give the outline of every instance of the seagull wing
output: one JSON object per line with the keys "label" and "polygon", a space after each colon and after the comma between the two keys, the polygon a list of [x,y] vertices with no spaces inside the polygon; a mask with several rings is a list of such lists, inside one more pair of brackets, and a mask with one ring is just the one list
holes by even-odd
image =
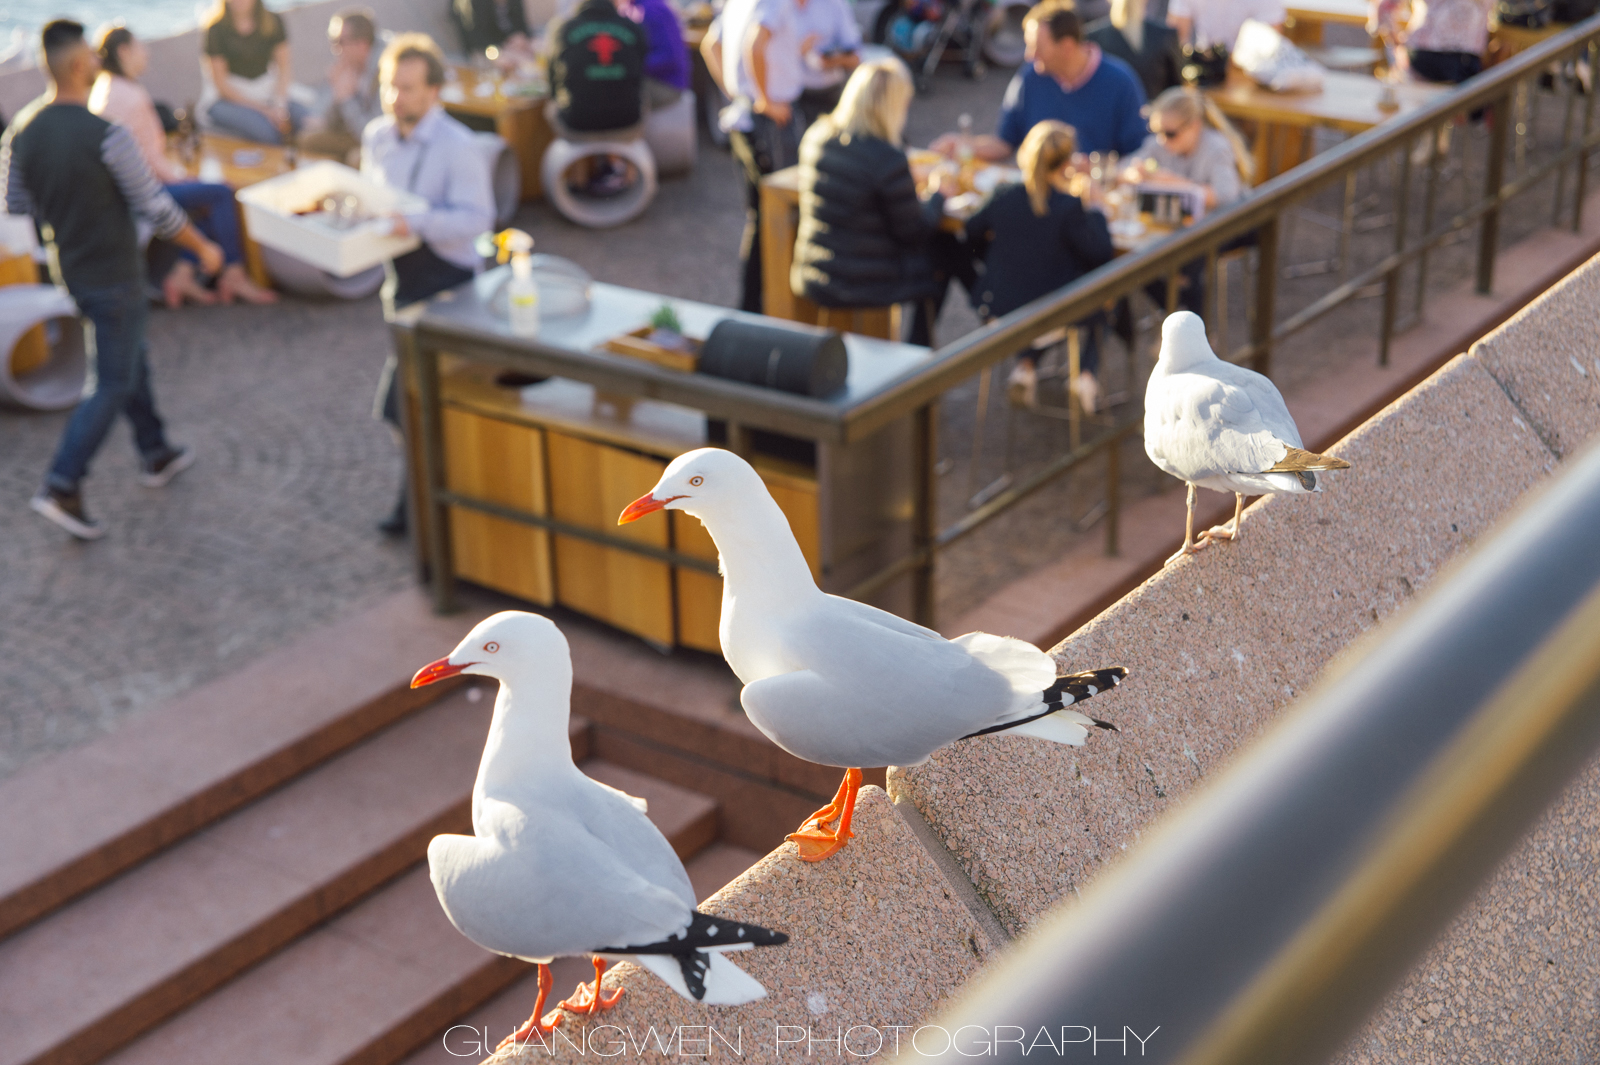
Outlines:
{"label": "seagull wing", "polygon": [[1283,459],[1290,447],[1300,447],[1300,436],[1280,395],[1269,380],[1247,369],[1220,361],[1206,373],[1173,373],[1147,397],[1146,450],[1161,469],[1183,480],[1198,481],[1231,473],[1256,473],[1269,470]]}
{"label": "seagull wing", "polygon": [[783,634],[786,656],[800,668],[746,684],[740,699],[752,721],[783,748],[802,758],[822,764],[841,766],[914,765],[940,747],[994,722],[1009,709],[1015,697],[1008,679],[936,633],[858,603],[828,597],[821,609],[791,623]]}

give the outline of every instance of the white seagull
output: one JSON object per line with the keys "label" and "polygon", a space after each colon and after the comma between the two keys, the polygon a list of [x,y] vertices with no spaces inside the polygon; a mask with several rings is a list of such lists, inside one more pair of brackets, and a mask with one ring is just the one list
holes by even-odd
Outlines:
{"label": "white seagull", "polygon": [[846,844],[862,766],[917,765],[950,742],[1002,730],[1071,745],[1083,745],[1089,727],[1115,728],[1068,707],[1114,686],[1127,674],[1120,666],[1060,677],[1051,656],[1018,639],[973,632],[952,641],[931,630],[874,607],[823,592],[817,587],[786,519],[753,467],[725,449],[699,449],[680,456],[668,466],[653,491],[630,504],[618,519],[621,525],[662,509],[680,510],[701,520],[718,547],[724,584],[719,633],[723,654],[744,685],[740,700],[751,721],[781,748],[807,761],[848,769],[836,797],[791,834],[804,860],[822,860]]}
{"label": "white seagull", "polygon": [[439,835],[427,848],[431,877],[445,914],[462,934],[487,950],[539,964],[538,996],[533,1014],[501,1047],[558,1026],[562,1014],[541,1015],[552,978],[547,964],[557,956],[594,955],[595,979],[558,1005],[581,1014],[613,1007],[623,991],[601,991],[605,960],[630,959],[654,973],[681,995],[706,1004],[731,1006],[765,997],[763,986],[724,957],[722,952],[784,943],[786,934],[698,912],[689,878],[671,845],[645,815],[645,801],[586,777],[573,763],[568,733],[572,669],[568,642],[552,622],[539,615],[506,610],[479,623],[449,656],[417,672],[412,688],[460,674],[488,676],[501,683],[472,796],[473,836]]}
{"label": "white seagull", "polygon": [[[1342,459],[1303,450],[1300,434],[1278,390],[1267,377],[1218,358],[1209,345],[1201,318],[1185,310],[1166,317],[1162,345],[1146,391],[1144,437],[1146,451],[1155,466],[1187,483],[1187,519],[1184,546],[1167,561],[1196,552],[1215,540],[1237,540],[1241,533],[1240,520],[1244,495],[1320,492],[1319,471],[1349,468],[1350,464]],[[1234,519],[1194,537],[1193,522],[1197,486],[1237,495]]]}

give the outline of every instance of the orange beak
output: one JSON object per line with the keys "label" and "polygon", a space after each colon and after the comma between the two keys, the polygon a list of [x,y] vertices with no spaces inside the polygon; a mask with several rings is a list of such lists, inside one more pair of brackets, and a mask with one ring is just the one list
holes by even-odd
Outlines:
{"label": "orange beak", "polygon": [[622,525],[638,520],[648,514],[662,510],[671,502],[684,496],[674,496],[664,500],[657,500],[652,494],[648,493],[627,506],[619,516],[617,524]]}
{"label": "orange beak", "polygon": [[410,687],[414,689],[440,681],[459,674],[476,663],[468,663],[461,665],[453,665],[447,657],[431,663],[419,670],[412,679]]}

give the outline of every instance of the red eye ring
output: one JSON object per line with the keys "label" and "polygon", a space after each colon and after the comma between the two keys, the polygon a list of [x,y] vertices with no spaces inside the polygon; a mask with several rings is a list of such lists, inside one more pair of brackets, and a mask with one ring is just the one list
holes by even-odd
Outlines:
{"label": "red eye ring", "polygon": [[489,653],[496,653],[499,649],[499,644],[493,640],[484,645],[483,649]]}

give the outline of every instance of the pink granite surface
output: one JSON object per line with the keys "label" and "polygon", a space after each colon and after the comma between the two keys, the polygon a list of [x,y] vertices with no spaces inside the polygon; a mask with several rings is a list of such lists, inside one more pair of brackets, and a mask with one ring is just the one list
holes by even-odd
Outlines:
{"label": "pink granite surface", "polygon": [[[941,751],[924,766],[890,772],[890,793],[916,803],[1007,927],[1018,933],[1138,839],[1140,828],[1226,762],[1313,681],[1334,655],[1398,608],[1492,525],[1510,503],[1545,476],[1556,462],[1481,365],[1462,356],[1331,450],[1354,467],[1329,477],[1326,492],[1311,497],[1268,497],[1246,511],[1243,538],[1173,564],[1055,650],[1064,671],[1123,664],[1132,675],[1116,692],[1095,699],[1092,712],[1120,724],[1121,734],[1098,733],[1082,749],[1025,738],[988,737]],[[1493,452],[1492,465],[1460,459]]]}
{"label": "pink granite surface", "polygon": [[535,1043],[496,1056],[495,1061],[577,1060],[584,1049],[603,1054],[625,1040],[628,1059],[671,1060],[692,1056],[710,1060],[756,1062],[806,1055],[808,1037],[812,1054],[849,1058],[833,1040],[849,1037],[852,1052],[873,1052],[880,1036],[892,1041],[894,1025],[915,1025],[931,1013],[980,966],[993,947],[881,790],[870,786],[861,790],[854,823],[855,837],[840,853],[821,863],[802,863],[788,842],[702,904],[701,909],[788,932],[792,940],[787,945],[735,954],[734,961],[768,988],[769,997],[742,1007],[703,1007],[680,998],[654,977],[626,964],[607,974],[605,985],[627,988],[622,1004],[585,1025],[583,1017],[569,1016],[547,1047]]}

